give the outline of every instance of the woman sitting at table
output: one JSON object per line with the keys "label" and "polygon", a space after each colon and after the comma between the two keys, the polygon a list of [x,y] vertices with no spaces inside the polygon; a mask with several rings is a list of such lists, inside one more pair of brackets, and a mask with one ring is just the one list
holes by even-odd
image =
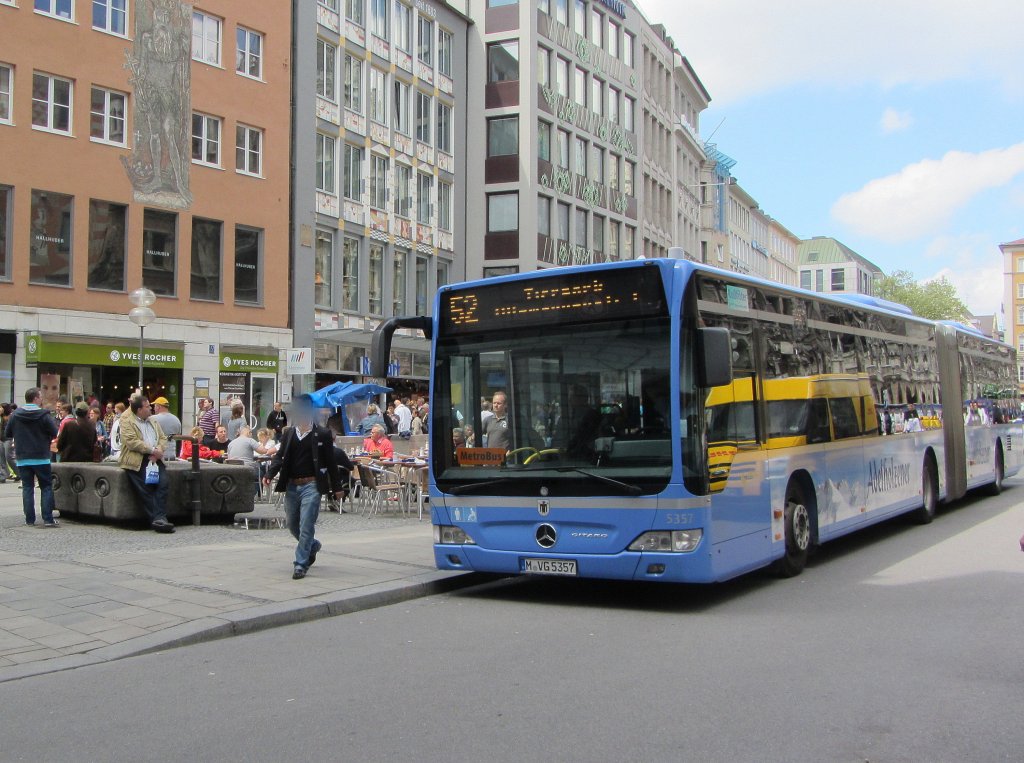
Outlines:
{"label": "woman sitting at table", "polygon": [[377,458],[385,460],[391,460],[394,456],[394,450],[392,444],[385,434],[384,426],[380,424],[375,424],[371,429],[370,436],[364,439],[362,449],[369,454],[372,458]]}
{"label": "woman sitting at table", "polygon": [[[199,459],[210,460],[221,455],[219,451],[215,451],[201,444],[204,434],[202,429],[198,427],[194,427],[190,432],[190,436],[196,439],[199,443]],[[189,439],[181,442],[181,449],[178,457],[183,460],[191,460],[193,452],[193,444]]]}

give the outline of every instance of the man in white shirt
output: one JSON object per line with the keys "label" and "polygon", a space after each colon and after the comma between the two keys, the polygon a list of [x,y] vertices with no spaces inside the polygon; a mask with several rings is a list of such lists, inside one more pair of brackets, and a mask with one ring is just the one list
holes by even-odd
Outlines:
{"label": "man in white shirt", "polygon": [[411,436],[412,420],[412,415],[411,411],[404,401],[399,398],[396,402],[394,412],[398,419],[397,428],[398,435],[403,438],[407,438]]}

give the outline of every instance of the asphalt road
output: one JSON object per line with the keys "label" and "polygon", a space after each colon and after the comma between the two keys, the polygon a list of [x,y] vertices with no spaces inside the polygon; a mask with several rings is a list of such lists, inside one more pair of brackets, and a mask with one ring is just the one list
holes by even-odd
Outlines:
{"label": "asphalt road", "polygon": [[1024,683],[1022,590],[1024,557],[1016,543],[1024,527],[1024,481],[1015,478],[1001,497],[964,500],[925,528],[897,520],[824,547],[801,577],[779,581],[760,573],[715,587],[672,587],[545,579],[503,581],[453,594],[218,642],[0,685],[0,761],[390,760],[501,761],[623,760],[710,761],[1016,761],[1024,758]]}

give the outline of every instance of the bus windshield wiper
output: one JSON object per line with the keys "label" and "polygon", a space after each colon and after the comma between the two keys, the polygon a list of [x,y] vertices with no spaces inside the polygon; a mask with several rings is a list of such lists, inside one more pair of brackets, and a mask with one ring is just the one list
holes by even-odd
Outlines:
{"label": "bus windshield wiper", "polygon": [[558,466],[548,466],[522,469],[521,471],[551,471],[563,473],[568,472],[574,472],[606,484],[612,485],[619,488],[628,495],[638,496],[643,494],[643,489],[637,485],[628,483],[575,466],[570,466],[560,465]]}
{"label": "bus windshield wiper", "polygon": [[499,478],[464,484],[449,488],[443,491],[452,495],[460,495],[476,491],[477,489],[484,488],[515,481],[514,478],[508,477]]}

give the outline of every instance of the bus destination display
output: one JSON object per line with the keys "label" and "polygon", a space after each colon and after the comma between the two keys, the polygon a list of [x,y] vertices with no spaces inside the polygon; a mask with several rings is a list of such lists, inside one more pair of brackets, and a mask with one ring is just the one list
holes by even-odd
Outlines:
{"label": "bus destination display", "polygon": [[512,281],[446,292],[442,297],[440,321],[443,334],[455,334],[540,325],[555,325],[661,315],[667,311],[660,271],[655,267],[647,266],[638,268],[605,270]]}

